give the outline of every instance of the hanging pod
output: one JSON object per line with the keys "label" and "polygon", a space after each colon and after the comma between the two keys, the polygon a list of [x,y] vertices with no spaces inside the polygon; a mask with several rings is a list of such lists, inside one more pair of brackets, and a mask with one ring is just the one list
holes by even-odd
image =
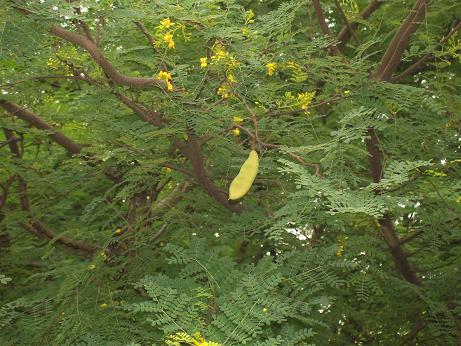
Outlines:
{"label": "hanging pod", "polygon": [[229,190],[229,200],[236,200],[242,198],[248,192],[252,185],[256,177],[258,170],[259,164],[259,160],[257,152],[255,150],[251,150],[248,158],[243,164],[240,169],[239,174],[235,177],[230,185]]}

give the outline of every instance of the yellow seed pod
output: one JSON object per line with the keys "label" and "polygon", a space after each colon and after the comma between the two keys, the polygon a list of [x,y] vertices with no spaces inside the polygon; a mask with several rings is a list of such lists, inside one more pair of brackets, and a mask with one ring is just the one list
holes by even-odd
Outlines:
{"label": "yellow seed pod", "polygon": [[250,153],[248,158],[241,167],[239,173],[233,180],[229,188],[229,200],[236,200],[242,198],[248,192],[252,185],[256,177],[258,170],[259,164],[259,160],[257,152],[253,149]]}

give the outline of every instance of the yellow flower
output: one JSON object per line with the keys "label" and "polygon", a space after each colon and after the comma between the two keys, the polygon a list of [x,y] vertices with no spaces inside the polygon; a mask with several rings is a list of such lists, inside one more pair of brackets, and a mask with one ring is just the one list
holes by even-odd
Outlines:
{"label": "yellow flower", "polygon": [[238,124],[242,123],[244,119],[238,116],[234,116],[233,119],[234,123]]}
{"label": "yellow flower", "polygon": [[240,134],[240,130],[239,128],[235,128],[232,130],[232,134],[235,136],[239,136]]}
{"label": "yellow flower", "polygon": [[336,253],[336,256],[341,257],[343,255],[344,251],[344,245],[339,245],[338,249]]}
{"label": "yellow flower", "polygon": [[211,61],[217,62],[225,58],[229,55],[229,52],[227,52],[222,44],[219,44],[215,46],[213,50],[214,54],[211,58],[213,60]]}
{"label": "yellow flower", "polygon": [[51,68],[52,69],[57,69],[59,66],[59,62],[58,60],[53,58],[49,58],[47,62],[47,66]]}
{"label": "yellow flower", "polygon": [[225,99],[230,97],[231,95],[230,91],[229,93],[229,89],[228,85],[224,84],[218,88],[217,93],[219,95],[223,98]]}
{"label": "yellow flower", "polygon": [[109,257],[107,255],[104,251],[100,253],[100,255],[103,259],[104,260],[105,260]]}
{"label": "yellow flower", "polygon": [[165,82],[167,86],[167,90],[171,92],[172,90],[173,92],[173,84],[171,83],[172,79],[172,77],[170,73],[165,71],[160,71],[158,74],[157,78],[164,81]]}
{"label": "yellow flower", "polygon": [[122,229],[118,228],[114,231],[114,234],[118,235],[122,233]]}
{"label": "yellow flower", "polygon": [[459,196],[456,201],[457,203],[461,203],[461,196]]}
{"label": "yellow flower", "polygon": [[232,69],[239,66],[240,64],[234,57],[230,57],[229,62],[228,60],[227,67],[230,69]]}
{"label": "yellow flower", "polygon": [[208,65],[207,58],[208,57],[203,57],[205,58],[200,58],[200,67],[204,68],[205,67]]}
{"label": "yellow flower", "polygon": [[310,104],[315,96],[315,91],[313,92],[307,93],[299,93],[297,98],[298,104],[301,108],[302,110],[307,111],[308,108]]}
{"label": "yellow flower", "polygon": [[253,11],[251,9],[245,12],[245,24],[254,23],[254,19],[255,15]]}
{"label": "yellow flower", "polygon": [[336,252],[336,256],[341,257],[343,255],[345,248],[345,243],[348,238],[347,236],[341,236],[339,240],[339,244],[338,248]]}
{"label": "yellow flower", "polygon": [[274,62],[266,64],[267,74],[267,75],[272,76],[274,73],[277,67],[277,63]]}
{"label": "yellow flower", "polygon": [[96,266],[95,264],[91,264],[87,267],[91,270],[93,270],[97,267]]}
{"label": "yellow flower", "polygon": [[164,173],[169,173],[173,170],[171,168],[167,167],[163,167],[162,170]]}
{"label": "yellow flower", "polygon": [[161,26],[167,29],[174,25],[174,23],[168,18],[166,18],[162,20],[161,19],[160,24]]}
{"label": "yellow flower", "polygon": [[166,45],[167,43],[169,48],[175,48],[175,45],[172,34],[168,32],[163,36],[164,43],[165,41]]}
{"label": "yellow flower", "polygon": [[232,73],[228,73],[227,76],[228,81],[232,83],[236,83],[237,81]]}
{"label": "yellow flower", "polygon": [[166,342],[167,345],[179,345],[179,343],[187,345],[196,346],[220,346],[222,345],[217,343],[205,340],[201,333],[199,332],[194,333],[192,336],[184,332],[179,332],[175,334],[168,336]]}
{"label": "yellow flower", "polygon": [[265,313],[267,313],[268,309],[265,307],[261,310]]}
{"label": "yellow flower", "polygon": [[245,36],[249,36],[250,32],[248,28],[245,27],[241,29],[242,34]]}
{"label": "yellow flower", "polygon": [[107,309],[109,305],[107,303],[103,303],[99,305],[101,309],[102,308],[105,309],[106,307]]}
{"label": "yellow flower", "polygon": [[442,177],[447,176],[447,174],[443,172],[439,171],[431,170],[433,169],[429,169],[425,170],[425,173],[431,175],[435,177]]}

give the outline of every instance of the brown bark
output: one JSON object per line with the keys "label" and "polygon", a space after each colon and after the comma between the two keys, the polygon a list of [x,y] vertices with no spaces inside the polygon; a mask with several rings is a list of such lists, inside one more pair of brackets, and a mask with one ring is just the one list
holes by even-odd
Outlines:
{"label": "brown bark", "polygon": [[[21,210],[28,214],[29,221],[22,223],[23,227],[37,237],[50,240],[56,238],[56,242],[67,246],[83,253],[85,256],[90,257],[94,251],[99,248],[95,245],[87,244],[81,241],[75,240],[63,235],[57,236],[39,221],[34,219],[31,214],[31,209],[27,191],[27,185],[24,179],[20,176],[15,176],[18,182],[18,186]],[[13,155],[19,159],[22,155],[16,141],[9,141],[9,148]],[[4,129],[4,133],[7,140],[9,140],[14,137],[14,133],[9,129]]]}
{"label": "brown bark", "polygon": [[216,187],[213,182],[208,176],[205,168],[205,164],[201,149],[201,145],[193,132],[189,130],[188,135],[188,139],[187,143],[183,143],[176,141],[176,146],[180,149],[182,153],[191,163],[195,178],[199,186],[200,186],[213,198],[222,205],[231,211],[237,213],[241,212],[241,208],[239,205],[231,203],[227,198],[227,194]]}
{"label": "brown bark", "polygon": [[45,130],[50,132],[49,137],[63,147],[71,154],[78,154],[81,150],[81,146],[70,139],[56,130],[53,126],[49,124],[39,117],[30,111],[17,105],[17,104],[4,100],[0,100],[0,106],[8,112],[25,121],[35,127],[39,129]]}
{"label": "brown bark", "polygon": [[[325,18],[324,12],[323,11],[319,0],[312,0],[312,3],[314,7],[319,25],[323,33],[329,37],[330,39],[334,38],[330,29],[329,28]],[[335,44],[331,44],[329,50],[336,55],[341,55],[341,53],[337,46]]]}
{"label": "brown bark", "polygon": [[139,103],[133,101],[126,96],[118,92],[114,92],[114,94],[117,98],[134,112],[143,120],[155,126],[159,127],[163,127],[164,123],[164,120],[160,112],[152,111],[148,109]]}
{"label": "brown bark", "polygon": [[[338,42],[339,42],[337,46],[339,50],[343,50],[343,49],[348,42],[352,36],[352,31],[349,29],[356,30],[359,25],[359,22],[350,22],[350,29],[346,24],[340,31],[336,38]],[[360,14],[361,19],[367,19],[372,13],[378,9],[382,2],[383,1],[373,0]]]}
{"label": "brown bark", "polygon": [[[377,80],[384,81],[389,81],[401,60],[403,53],[409,44],[412,35],[417,29],[424,17],[426,12],[426,8],[431,0],[416,0],[412,9],[389,44],[378,66],[371,77]],[[379,221],[380,227],[385,241],[392,255],[396,267],[407,282],[417,285],[421,285],[421,281],[408,259],[406,254],[402,247],[402,242],[398,237],[395,227],[390,215],[387,212]],[[371,128],[368,132],[368,138],[366,142],[370,165],[370,175],[373,181],[377,183],[381,180],[383,173],[383,166],[381,150],[379,146],[379,139],[375,130]]]}
{"label": "brown bark", "polygon": [[336,7],[341,15],[346,27],[347,27],[348,31],[352,37],[353,37],[357,44],[361,43],[355,33],[354,29],[348,19],[340,4],[339,0],[335,0],[335,3]]}
{"label": "brown bark", "polygon": [[[420,286],[421,282],[409,261],[402,247],[402,243],[399,239],[390,215],[386,212],[378,221],[385,241],[390,251],[397,269],[407,282]],[[374,129],[369,129],[368,133],[369,137],[366,142],[368,154],[369,154],[370,168],[370,175],[373,181],[377,183],[381,180],[383,172],[381,153],[379,146],[379,139]]]}
{"label": "brown bark", "polygon": [[[391,78],[391,82],[397,83],[402,80],[402,79],[419,71],[426,65],[426,63],[434,59],[434,55],[432,52],[426,54],[410,66],[404,71],[400,74]],[[455,34],[456,34],[459,29],[461,29],[461,21],[458,20],[457,22],[446,36],[444,36],[440,42],[434,47],[434,50],[437,50]]]}
{"label": "brown bark", "polygon": [[372,75],[374,79],[385,81],[390,81],[392,76],[401,60],[402,56],[410,41],[412,35],[418,28],[425,15],[427,7],[431,0],[417,0],[410,12],[389,44],[376,71]]}
{"label": "brown bark", "polygon": [[59,37],[67,41],[77,45],[87,51],[111,81],[117,84],[128,86],[134,88],[161,87],[161,88],[165,87],[165,83],[160,79],[153,77],[134,77],[126,76],[117,71],[101,52],[97,45],[88,38],[86,36],[80,35],[57,26],[53,26],[48,31],[53,35]]}

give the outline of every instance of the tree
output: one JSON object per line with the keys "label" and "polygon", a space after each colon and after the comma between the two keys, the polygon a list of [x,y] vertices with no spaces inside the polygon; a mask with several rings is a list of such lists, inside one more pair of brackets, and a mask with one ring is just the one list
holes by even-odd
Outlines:
{"label": "tree", "polygon": [[[1,343],[8,345],[215,345],[392,345],[396,343],[422,345],[456,345],[461,339],[460,262],[461,240],[460,130],[460,8],[458,1],[403,0],[381,1],[344,0],[240,1],[53,0],[45,1],[7,0],[2,10],[1,89],[0,243]],[[229,200],[227,189],[251,150],[259,152],[259,172],[248,194],[238,201]]]}

